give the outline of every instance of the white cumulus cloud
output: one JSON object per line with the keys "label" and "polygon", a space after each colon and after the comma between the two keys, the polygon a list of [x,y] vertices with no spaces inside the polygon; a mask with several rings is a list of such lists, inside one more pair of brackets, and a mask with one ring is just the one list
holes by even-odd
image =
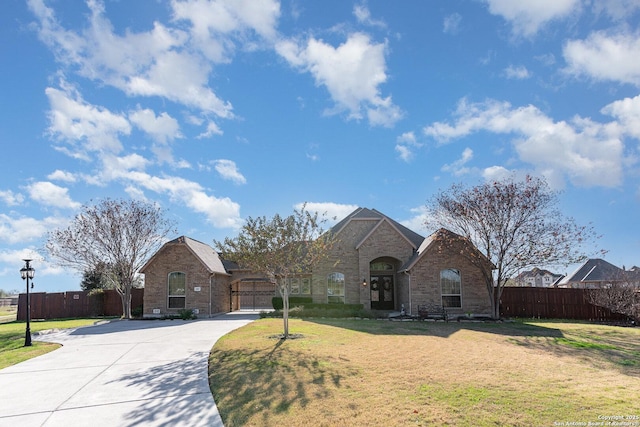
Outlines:
{"label": "white cumulus cloud", "polygon": [[225,159],[219,159],[214,162],[214,166],[216,170],[220,175],[223,179],[230,180],[237,184],[246,184],[246,179],[239,171],[235,162]]}
{"label": "white cumulus cloud", "polygon": [[44,182],[35,182],[27,186],[27,190],[31,199],[44,205],[69,209],[76,209],[80,207],[80,203],[73,201],[68,193],[68,189],[63,187],[58,186],[50,182],[42,181]]}
{"label": "white cumulus cloud", "polygon": [[632,84],[636,86],[640,86],[640,34],[640,30],[633,33],[621,32],[613,34],[608,32],[601,31],[590,34],[586,40],[570,40],[563,46],[563,54],[567,64],[564,72],[578,77],[583,76],[599,81],[612,81]]}
{"label": "white cumulus cloud", "polygon": [[526,0],[484,0],[488,6],[490,13],[501,16],[511,24],[513,29],[514,34],[527,37],[535,35],[541,27],[552,20],[562,18],[568,15],[580,6],[580,0],[536,0],[532,1]]}
{"label": "white cumulus cloud", "polygon": [[[623,137],[633,131],[625,129],[622,122],[599,123],[590,119],[576,116],[570,121],[555,121],[543,113],[536,106],[512,107],[510,103],[491,100],[481,103],[469,103],[464,99],[459,103],[456,113],[456,119],[453,124],[438,122],[432,124],[423,129],[426,135],[444,143],[456,138],[461,138],[480,131],[486,131],[498,134],[509,134],[514,136],[512,143],[521,161],[532,165],[551,180],[556,182],[559,176],[565,177],[578,186],[598,186],[611,187],[621,185],[624,165],[629,161],[625,158]],[[614,107],[610,107],[608,111],[614,112]]]}
{"label": "white cumulus cloud", "polygon": [[352,33],[344,43],[336,47],[312,37],[305,42],[300,42],[293,40],[282,40],[276,46],[277,52],[293,66],[311,74],[315,78],[316,85],[326,87],[336,107],[327,111],[329,114],[347,111],[349,119],[361,119],[366,116],[371,125],[391,127],[404,116],[402,110],[393,103],[391,96],[383,96],[379,88],[387,79],[385,54],[386,48],[385,43],[375,43],[365,33]]}

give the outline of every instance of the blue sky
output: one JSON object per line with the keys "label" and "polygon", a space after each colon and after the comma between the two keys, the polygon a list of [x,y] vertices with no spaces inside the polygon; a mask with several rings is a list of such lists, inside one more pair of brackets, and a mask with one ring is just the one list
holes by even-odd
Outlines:
{"label": "blue sky", "polygon": [[560,194],[560,210],[584,224],[591,223],[602,236],[595,248],[608,250],[606,260],[620,266],[640,265],[640,233],[638,225],[640,201],[640,0],[483,0],[325,1],[253,0],[112,0],[5,0],[0,7],[0,138],[2,169],[0,184],[0,290],[22,289],[21,258],[36,257],[35,291],[78,290],[80,276],[58,268],[38,253],[48,230],[67,225],[82,205],[104,197],[141,199],[160,204],[177,224],[178,232],[207,243],[235,234],[244,217],[290,213],[300,202],[340,219],[359,206],[377,209],[424,235],[424,205],[432,194],[456,182],[475,184],[511,173],[542,175]]}

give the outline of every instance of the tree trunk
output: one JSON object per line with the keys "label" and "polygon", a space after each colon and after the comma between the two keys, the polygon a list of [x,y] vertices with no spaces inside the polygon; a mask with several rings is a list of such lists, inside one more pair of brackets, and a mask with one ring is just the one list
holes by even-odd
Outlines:
{"label": "tree trunk", "polygon": [[127,319],[131,319],[131,298],[132,290],[131,292],[132,286],[125,285],[123,286],[116,286],[116,290],[121,298],[122,307],[123,311],[122,318]]}
{"label": "tree trunk", "polygon": [[284,329],[283,336],[286,340],[289,336],[288,315],[289,313],[289,298],[288,289],[285,281],[285,285],[281,286],[281,293],[283,300],[283,327]]}

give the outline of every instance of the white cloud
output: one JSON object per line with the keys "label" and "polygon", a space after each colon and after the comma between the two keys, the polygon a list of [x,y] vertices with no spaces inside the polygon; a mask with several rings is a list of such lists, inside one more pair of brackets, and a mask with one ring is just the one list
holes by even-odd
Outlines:
{"label": "white cloud", "polygon": [[622,20],[633,14],[638,9],[640,9],[640,3],[636,0],[593,0],[593,6],[595,13],[604,13],[614,20]]}
{"label": "white cloud", "polygon": [[485,168],[482,173],[483,178],[487,181],[500,181],[509,177],[513,175],[514,171],[511,171],[501,166],[490,166],[492,167]]}
{"label": "white cloud", "polygon": [[452,14],[448,15],[444,18],[443,27],[443,32],[449,34],[458,34],[459,30],[462,19],[461,15],[457,13]]}
{"label": "white cloud", "polygon": [[426,226],[427,220],[430,218],[428,212],[426,205],[410,209],[413,216],[409,220],[400,221],[401,224],[414,231],[418,233],[425,235],[430,234],[436,230],[428,230]]}
{"label": "white cloud", "polygon": [[535,35],[542,26],[555,19],[566,17],[580,6],[580,0],[537,0],[533,1],[523,0],[484,0],[488,5],[491,14],[502,16],[506,20],[511,23],[514,34],[529,37]]}
{"label": "white cloud", "polygon": [[[49,101],[51,109],[48,114],[49,118],[49,132],[58,139],[66,142],[72,147],[64,149],[70,150],[69,154],[75,157],[90,160],[90,152],[108,152],[117,153],[122,150],[122,145],[119,139],[119,135],[130,135],[131,127],[126,118],[119,114],[115,114],[105,108],[92,105],[84,101],[79,93],[62,82],[66,90],[61,90],[49,87],[45,91]],[[79,141],[85,145],[78,146]]]}
{"label": "white cloud", "polygon": [[24,200],[24,196],[19,193],[14,193],[13,191],[9,190],[4,191],[0,190],[0,198],[3,202],[9,206],[15,206],[21,204]]}
{"label": "white cloud", "polygon": [[73,183],[74,181],[75,183],[77,179],[76,177],[73,173],[65,171],[59,170],[55,170],[55,171],[46,177],[50,180],[54,180]]}
{"label": "white cloud", "polygon": [[203,214],[215,227],[226,228],[237,228],[241,225],[242,221],[239,215],[240,206],[227,197],[220,198],[207,194],[200,184],[180,177],[172,176],[159,177],[140,171],[123,169],[114,174],[109,178],[123,180],[128,183],[128,192],[135,192],[133,184],[141,188],[161,194],[168,194],[172,202],[183,205],[197,213]]}
{"label": "white cloud", "polygon": [[196,0],[180,1],[172,0],[173,20],[188,20],[192,24],[191,32],[196,45],[202,50],[206,57],[215,62],[227,62],[235,50],[237,41],[242,42],[246,45],[257,42],[250,37],[251,31],[267,40],[273,40],[277,34],[277,25],[280,14],[280,5],[278,1],[272,0],[238,0],[234,1],[216,0]]}
{"label": "white cloud", "polygon": [[538,171],[553,179],[563,175],[579,186],[600,186],[611,187],[620,185],[622,181],[623,166],[626,162],[622,138],[625,132],[619,123],[599,123],[577,116],[569,122],[561,121],[555,122],[533,106],[514,108],[507,102],[500,102],[492,100],[482,103],[470,104],[463,99],[459,104],[456,113],[457,118],[454,124],[436,122],[424,129],[426,135],[444,143],[454,138],[461,138],[476,132],[485,131],[500,134],[511,134],[516,135],[512,142],[520,160],[535,166]]}
{"label": "white cloud", "polygon": [[317,85],[326,87],[335,103],[335,108],[326,112],[330,114],[346,111],[349,119],[362,119],[366,115],[371,125],[392,126],[403,117],[403,113],[399,107],[393,104],[391,97],[382,97],[379,86],[387,80],[385,56],[386,45],[382,43],[373,43],[365,33],[352,33],[345,42],[336,48],[319,39],[311,38],[305,43],[299,43],[293,40],[283,40],[276,45],[277,52],[288,61],[290,65],[312,74]]}
{"label": "white cloud", "polygon": [[563,54],[567,64],[566,73],[579,77],[584,75],[595,80],[604,81],[613,81],[632,84],[640,87],[640,61],[636,58],[640,58],[640,32],[632,33],[622,33],[613,34],[601,31],[593,33],[585,40],[570,40],[563,46]]}
{"label": "white cloud", "polygon": [[46,235],[50,230],[65,226],[69,220],[57,217],[47,217],[43,219],[37,219],[28,217],[14,218],[8,215],[0,213],[0,239],[10,244],[25,243],[39,239]]}
{"label": "white cloud", "polygon": [[365,2],[358,4],[354,5],[353,13],[359,23],[366,25],[383,28],[386,28],[386,23],[382,20],[374,20],[371,16],[370,10]]}
{"label": "white cloud", "polygon": [[446,164],[442,166],[441,170],[445,172],[450,172],[456,176],[460,176],[466,174],[470,172],[469,168],[465,166],[473,157],[473,150],[467,147],[462,153],[459,159],[450,164]]}
{"label": "white cloud", "polygon": [[230,160],[223,159],[219,159],[214,162],[214,166],[216,170],[224,180],[230,180],[238,184],[245,184],[246,180],[244,176],[238,171],[236,163]]}
{"label": "white cloud", "polygon": [[396,144],[395,149],[398,153],[400,158],[404,161],[409,162],[413,159],[414,155],[414,149],[418,148],[422,146],[417,140],[415,135],[413,131],[409,132],[406,132],[396,138]]}
{"label": "white cloud", "polygon": [[69,209],[75,209],[79,208],[81,204],[72,200],[68,193],[68,189],[56,185],[50,182],[35,182],[26,187],[31,199],[44,205]]}
{"label": "white cloud", "polygon": [[298,210],[306,205],[305,209],[309,212],[314,213],[318,213],[319,217],[324,215],[329,225],[332,225],[343,219],[359,207],[357,205],[347,204],[341,204],[330,202],[307,202],[305,203],[299,203],[294,206]]}
{"label": "white cloud", "polygon": [[218,98],[208,86],[209,74],[211,70],[211,63],[196,51],[191,53],[188,33],[166,27],[156,22],[152,30],[139,33],[128,31],[122,36],[114,33],[112,25],[104,16],[105,10],[103,2],[98,0],[87,2],[90,12],[88,24],[82,34],[65,30],[56,19],[54,11],[46,6],[42,0],[29,0],[29,6],[39,20],[39,36],[54,52],[59,63],[77,72],[82,76],[116,87],[129,95],[150,96],[160,96],[175,102],[226,118],[233,117],[231,104]]}
{"label": "white cloud", "polygon": [[202,133],[197,136],[197,139],[209,138],[215,135],[223,135],[222,131],[215,122],[208,122],[206,131]]}
{"label": "white cloud", "polygon": [[616,118],[622,127],[622,131],[626,134],[640,140],[640,95],[633,98],[626,98],[614,102],[604,107],[601,111],[602,113]]}
{"label": "white cloud", "polygon": [[151,136],[157,142],[165,143],[176,138],[182,137],[177,120],[169,115],[168,113],[164,112],[156,116],[155,112],[150,109],[139,109],[129,112],[129,120],[139,128]]}
{"label": "white cloud", "polygon": [[505,76],[509,79],[515,79],[522,80],[531,77],[530,73],[525,66],[515,66],[511,65],[504,70]]}
{"label": "white cloud", "polygon": [[178,121],[165,112],[156,116],[155,112],[150,109],[143,109],[139,108],[129,113],[129,120],[139,128],[149,135],[155,141],[152,150],[160,162],[173,163],[173,156],[172,151],[168,144],[176,138],[182,138]]}

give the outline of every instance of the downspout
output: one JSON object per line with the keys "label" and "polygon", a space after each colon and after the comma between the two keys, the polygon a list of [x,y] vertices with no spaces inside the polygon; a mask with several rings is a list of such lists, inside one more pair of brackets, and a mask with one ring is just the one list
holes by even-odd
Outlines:
{"label": "downspout", "polygon": [[409,280],[408,284],[409,288],[409,314],[413,314],[412,309],[412,294],[411,279],[411,275],[406,269],[403,273],[408,276],[408,280]]}
{"label": "downspout", "polygon": [[209,313],[208,317],[211,318],[212,316],[212,288],[215,282],[215,273],[212,273],[210,276],[209,295],[209,304],[208,302],[209,309]]}

